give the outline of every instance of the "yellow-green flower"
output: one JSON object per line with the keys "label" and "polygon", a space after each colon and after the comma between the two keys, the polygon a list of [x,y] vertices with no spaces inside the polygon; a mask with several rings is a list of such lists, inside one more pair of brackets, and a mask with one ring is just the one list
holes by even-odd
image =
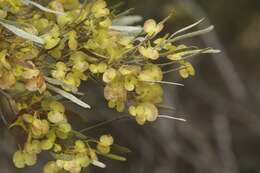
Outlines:
{"label": "yellow-green flower", "polygon": [[56,64],[56,68],[54,71],[53,69],[51,73],[54,78],[57,79],[61,80],[65,78],[66,73],[68,70],[68,68],[66,64],[62,62],[57,62]]}
{"label": "yellow-green flower", "polygon": [[103,0],[96,0],[93,5],[91,9],[91,11],[94,15],[96,18],[104,17],[105,16],[109,15],[110,11],[109,13],[109,9],[106,8],[107,5],[105,1]]}
{"label": "yellow-green flower", "polygon": [[156,65],[146,65],[143,70],[143,72],[142,70],[138,76],[138,79],[141,81],[161,81],[163,78],[163,74],[161,69]]}
{"label": "yellow-green flower", "polygon": [[138,50],[139,50],[140,54],[149,59],[156,60],[160,57],[159,54],[159,52],[155,49],[151,47],[146,48],[142,46],[140,46]]}
{"label": "yellow-green flower", "polygon": [[24,168],[25,166],[25,157],[23,151],[19,150],[15,152],[13,156],[13,161],[16,167],[19,168]]}
{"label": "yellow-green flower", "polygon": [[68,45],[71,50],[76,50],[78,46],[77,36],[77,32],[74,30],[73,30],[69,32],[68,35]]}
{"label": "yellow-green flower", "polygon": [[65,9],[73,9],[79,7],[79,3],[80,5],[79,0],[56,0],[59,2],[63,5]]}
{"label": "yellow-green flower", "polygon": [[58,173],[63,169],[59,167],[58,166],[55,161],[51,161],[46,164],[45,165],[43,171],[44,169],[44,173]]}
{"label": "yellow-green flower", "polygon": [[13,73],[9,71],[5,70],[1,70],[3,71],[0,71],[0,89],[6,90],[4,89],[9,89],[13,86],[15,85],[16,81],[16,79]]}
{"label": "yellow-green flower", "polygon": [[47,34],[43,35],[43,39],[44,39],[45,44],[44,46],[46,50],[51,49],[58,45],[61,39],[59,38],[60,34],[60,31],[58,26],[56,25],[54,25],[52,29]]}
{"label": "yellow-green flower", "polygon": [[142,125],[147,121],[155,121],[157,118],[158,114],[158,110],[155,105],[147,102],[143,102],[145,103],[140,103],[136,106],[133,106],[129,107],[129,113],[136,118],[137,123],[141,125]]}
{"label": "yellow-green flower", "polygon": [[103,81],[107,83],[111,82],[112,81],[116,78],[117,74],[117,72],[114,68],[110,68],[108,69],[107,69],[103,75]]}
{"label": "yellow-green flower", "polygon": [[76,52],[70,56],[70,61],[74,69],[75,69],[81,72],[85,72],[89,67],[89,63],[87,61],[87,55],[82,52],[78,51],[79,52]]}
{"label": "yellow-green flower", "polygon": [[159,33],[164,27],[163,23],[161,23],[157,24],[155,20],[151,19],[147,20],[144,24],[144,30],[149,36],[153,36]]}
{"label": "yellow-green flower", "polygon": [[195,74],[195,70],[191,64],[192,63],[186,62],[188,61],[184,61],[182,62],[181,63],[181,67],[180,67],[181,69],[179,71],[180,76],[183,78],[188,78],[190,76],[194,76]]}

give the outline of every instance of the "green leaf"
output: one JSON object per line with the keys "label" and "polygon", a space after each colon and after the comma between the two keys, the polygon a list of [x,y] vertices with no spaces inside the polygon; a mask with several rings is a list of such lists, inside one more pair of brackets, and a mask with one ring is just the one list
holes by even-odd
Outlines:
{"label": "green leaf", "polygon": [[131,151],[129,148],[125,147],[122,146],[117,144],[113,144],[111,147],[111,150],[115,153],[124,154],[132,152]]}
{"label": "green leaf", "polygon": [[75,87],[68,85],[65,83],[59,80],[53,78],[47,77],[45,76],[44,78],[47,82],[51,84],[60,86],[68,88],[72,91],[72,93],[79,95],[84,95],[84,94],[77,91],[79,90]]}
{"label": "green leaf", "polygon": [[185,39],[190,38],[201,35],[211,32],[214,28],[214,27],[212,24],[211,26],[205,29],[200,30],[193,32],[188,33],[183,35],[178,36],[169,40],[169,42],[173,43],[174,42]]}
{"label": "green leaf", "polygon": [[66,98],[80,106],[84,108],[89,108],[89,109],[91,108],[90,105],[87,104],[79,99],[73,95],[61,89],[56,87],[49,84],[47,84],[48,89],[50,89],[50,90],[59,94],[65,98]]}
{"label": "green leaf", "polygon": [[20,29],[13,25],[9,24],[5,22],[7,20],[1,20],[0,18],[0,24],[4,27],[18,36],[24,38],[24,39],[32,41],[40,44],[44,44],[44,40],[41,38],[37,36],[30,33],[23,31],[25,30]]}
{"label": "green leaf", "polygon": [[134,15],[128,15],[130,16],[125,16],[118,18],[114,20],[113,21],[113,25],[118,26],[129,26],[134,24],[138,22],[141,22],[143,20],[142,16]]}
{"label": "green leaf", "polygon": [[42,10],[43,11],[50,13],[52,13],[60,15],[65,15],[65,13],[57,11],[52,10],[41,5],[37,3],[30,0],[22,0],[22,2],[26,5],[32,5]]}
{"label": "green leaf", "polygon": [[138,26],[111,26],[110,29],[113,30],[120,32],[123,34],[128,35],[137,35],[141,33],[142,33],[143,29],[142,27]]}
{"label": "green leaf", "polygon": [[177,31],[171,35],[171,38],[178,34],[188,30],[196,26],[205,20],[204,19],[204,18],[196,22],[181,29]]}
{"label": "green leaf", "polygon": [[18,27],[25,26],[25,24],[21,24],[17,22],[13,21],[5,20],[7,19],[1,19],[0,17],[0,21],[6,24],[12,25]]}
{"label": "green leaf", "polygon": [[125,161],[128,160],[124,157],[118,155],[112,154],[107,154],[102,156],[109,158],[113,160],[121,161]]}

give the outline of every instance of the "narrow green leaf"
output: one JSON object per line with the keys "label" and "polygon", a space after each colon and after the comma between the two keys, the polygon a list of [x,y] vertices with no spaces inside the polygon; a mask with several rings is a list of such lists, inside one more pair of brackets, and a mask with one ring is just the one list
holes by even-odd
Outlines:
{"label": "narrow green leaf", "polygon": [[42,5],[37,3],[30,0],[22,0],[22,2],[26,5],[32,5],[42,10],[43,11],[50,13],[52,13],[60,15],[65,15],[65,13],[57,11],[52,10],[43,6]]}
{"label": "narrow green leaf", "polygon": [[174,42],[185,39],[190,38],[201,35],[211,32],[214,28],[214,27],[212,24],[211,26],[205,29],[200,30],[193,32],[178,36],[169,40],[169,42],[173,43]]}
{"label": "narrow green leaf", "polygon": [[118,26],[129,26],[134,24],[143,20],[142,16],[134,15],[128,15],[130,16],[125,16],[118,18],[114,20],[113,21],[113,25]]}
{"label": "narrow green leaf", "polygon": [[113,30],[120,32],[127,35],[136,35],[140,34],[143,30],[143,28],[139,26],[111,26],[110,29]]}
{"label": "narrow green leaf", "polygon": [[107,154],[102,156],[109,158],[113,160],[121,161],[125,161],[128,160],[124,157],[118,155],[112,154]]}
{"label": "narrow green leaf", "polygon": [[12,25],[18,27],[18,28],[22,26],[25,26],[25,24],[21,24],[15,21],[5,20],[7,19],[1,19],[0,17],[0,21],[6,24]]}
{"label": "narrow green leaf", "polygon": [[165,84],[179,86],[184,86],[184,84],[174,82],[164,81],[149,80],[148,80],[142,80],[140,81],[151,83],[156,83]]}
{"label": "narrow green leaf", "polygon": [[79,95],[84,95],[84,93],[81,93],[77,91],[79,90],[75,87],[68,85],[65,83],[59,80],[53,78],[47,77],[45,75],[44,79],[49,83],[53,85],[57,85],[62,87],[69,88],[72,92],[73,93]]}
{"label": "narrow green leaf", "polygon": [[49,84],[47,84],[48,89],[50,89],[50,90],[59,94],[65,98],[66,98],[78,105],[84,108],[89,108],[89,109],[91,108],[90,105],[87,104],[79,99],[73,95],[61,89],[56,87]]}
{"label": "narrow green leaf", "polygon": [[117,144],[113,144],[111,147],[111,150],[115,153],[124,154],[129,153],[132,151],[128,148]]}
{"label": "narrow green leaf", "polygon": [[174,117],[167,115],[158,115],[158,119],[159,118],[167,119],[180,121],[184,122],[188,121],[186,119]]}
{"label": "narrow green leaf", "polygon": [[105,164],[97,160],[93,160],[92,163],[93,165],[98,167],[101,168],[105,168],[107,166]]}
{"label": "narrow green leaf", "polygon": [[170,38],[171,38],[177,35],[178,34],[188,30],[196,26],[205,20],[203,19],[205,18],[201,19],[198,21],[194,23],[179,30],[172,34]]}
{"label": "narrow green leaf", "polygon": [[0,20],[0,24],[4,27],[18,36],[31,41],[41,44],[44,44],[44,40],[41,38],[37,36],[30,33],[23,31],[25,30],[20,29],[13,25],[8,24],[4,22],[2,21],[4,20]]}

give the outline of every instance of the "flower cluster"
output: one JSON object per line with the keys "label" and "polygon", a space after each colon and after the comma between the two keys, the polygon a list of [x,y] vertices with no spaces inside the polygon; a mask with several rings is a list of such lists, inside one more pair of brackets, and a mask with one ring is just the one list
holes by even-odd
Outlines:
{"label": "flower cluster", "polygon": [[168,18],[160,22],[150,19],[144,22],[144,27],[120,25],[120,21],[124,21],[124,16],[116,10],[110,10],[105,0],[94,0],[90,2],[86,1],[82,3],[78,0],[47,0],[35,2],[30,0],[0,0],[0,90],[8,94],[14,103],[16,120],[10,127],[20,126],[27,133],[26,143],[13,156],[14,165],[18,168],[34,165],[37,160],[37,155],[43,151],[49,151],[56,160],[48,162],[44,168],[44,173],[58,173],[63,170],[73,173],[78,173],[91,164],[104,168],[104,164],[98,161],[97,154],[119,160],[125,160],[110,152],[114,141],[111,135],[102,135],[98,141],[93,138],[86,137],[81,133],[74,131],[67,119],[65,109],[57,94],[85,108],[90,108],[90,106],[76,97],[81,94],[78,90],[81,84],[91,78],[98,81],[104,88],[104,96],[108,103],[108,108],[113,108],[120,112],[127,110],[136,120],[138,124],[142,125],[146,122],[155,121],[159,115],[158,105],[163,101],[163,90],[161,85],[165,83],[170,84],[175,83],[163,81],[164,75],[177,70],[183,79],[195,75],[195,71],[188,58],[203,53],[215,53],[219,51],[209,48],[202,49],[192,46],[178,45],[176,41],[209,32],[213,27],[181,35],[180,34],[198,25],[202,20],[197,22],[174,33],[163,36],[159,36]]}

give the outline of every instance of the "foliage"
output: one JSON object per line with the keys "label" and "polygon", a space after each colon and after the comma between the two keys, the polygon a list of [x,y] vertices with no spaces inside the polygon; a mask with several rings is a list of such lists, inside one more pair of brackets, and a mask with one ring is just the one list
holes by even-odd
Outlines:
{"label": "foliage", "polygon": [[[125,17],[129,22],[132,16],[125,16],[127,12],[120,13],[114,8],[109,9],[104,0],[86,1],[82,4],[77,0],[48,0],[36,2],[28,0],[0,0],[0,87],[2,95],[12,103],[12,114],[16,115],[15,120],[9,127],[20,127],[27,133],[27,139],[23,147],[16,151],[13,157],[13,162],[17,168],[22,168],[36,164],[37,160],[37,155],[44,151],[48,151],[55,160],[47,163],[44,168],[44,173],[59,173],[65,170],[74,173],[80,172],[91,164],[100,167],[106,166],[98,160],[99,155],[122,161],[126,159],[111,152],[115,141],[111,135],[102,135],[98,141],[81,133],[73,130],[66,116],[66,110],[57,94],[85,108],[90,108],[90,106],[76,97],[82,94],[78,90],[79,86],[90,78],[100,81],[104,87],[104,95],[109,107],[121,112],[128,109],[130,115],[134,117],[138,124],[142,125],[147,122],[155,121],[159,116],[158,105],[163,101],[163,93],[162,84],[181,85],[177,83],[163,81],[164,74],[173,71],[178,71],[181,77],[186,78],[195,75],[195,70],[187,58],[203,53],[217,53],[218,51],[210,48],[202,49],[193,46],[177,45],[177,41],[209,32],[214,27],[182,35],[178,35],[203,22],[201,20],[172,34],[168,34],[164,36],[159,36],[168,18],[158,23],[152,19],[147,20],[143,27],[135,26],[128,26]],[[170,65],[170,70],[164,70]],[[134,22],[137,16],[133,16]],[[120,26],[120,22],[125,24]]]}

